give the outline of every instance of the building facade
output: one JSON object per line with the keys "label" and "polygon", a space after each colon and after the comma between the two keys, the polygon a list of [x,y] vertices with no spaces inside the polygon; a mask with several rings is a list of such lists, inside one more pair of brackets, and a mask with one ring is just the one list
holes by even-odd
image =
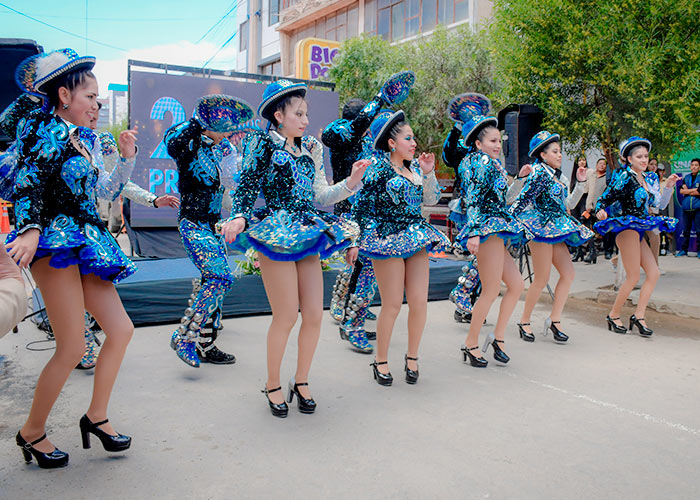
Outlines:
{"label": "building facade", "polygon": [[341,42],[362,33],[376,34],[394,43],[399,43],[430,34],[439,23],[451,28],[467,23],[474,29],[492,16],[492,0],[246,0],[246,5],[239,7],[238,15],[239,51],[236,71],[291,76],[295,74],[295,47],[299,41],[308,38],[317,38]]}

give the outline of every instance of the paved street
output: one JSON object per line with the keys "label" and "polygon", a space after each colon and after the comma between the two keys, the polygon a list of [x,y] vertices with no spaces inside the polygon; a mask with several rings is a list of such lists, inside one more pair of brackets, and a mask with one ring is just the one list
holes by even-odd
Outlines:
{"label": "paved street", "polygon": [[[44,335],[26,322],[0,342],[0,355],[5,357],[0,380],[0,486],[1,498],[195,498],[464,498],[699,498],[700,410],[697,361],[700,350],[700,330],[695,319],[648,312],[649,325],[657,330],[652,339],[609,333],[604,323],[606,304],[571,298],[563,326],[573,339],[563,347],[539,335],[534,345],[519,341],[514,324],[524,303],[519,303],[506,340],[512,360],[507,367],[491,361],[487,370],[463,365],[458,348],[465,338],[465,326],[452,322],[452,303],[432,302],[421,352],[419,384],[410,386],[403,382],[402,371],[406,340],[406,310],[402,312],[393,340],[390,363],[395,379],[394,387],[380,387],[371,379],[370,356],[354,353],[337,337],[337,329],[326,313],[310,386],[319,406],[316,415],[302,415],[293,407],[287,420],[272,418],[261,390],[265,377],[265,335],[269,316],[226,319],[220,346],[236,353],[239,362],[232,366],[204,366],[197,371],[184,365],[167,346],[172,324],[137,329],[114,392],[109,416],[117,429],[134,437],[132,450],[111,456],[93,444],[93,450],[81,449],[77,424],[90,398],[92,372],[74,372],[51,415],[49,433],[54,443],[71,454],[69,467],[48,472],[24,464],[13,437],[26,415],[37,374],[51,353],[26,351],[25,344]],[[293,375],[295,331],[282,369],[285,377]],[[610,270],[606,261],[593,266],[576,265],[581,276]],[[547,303],[539,304],[532,323],[541,324],[547,313]],[[670,287],[674,271],[661,278]]]}

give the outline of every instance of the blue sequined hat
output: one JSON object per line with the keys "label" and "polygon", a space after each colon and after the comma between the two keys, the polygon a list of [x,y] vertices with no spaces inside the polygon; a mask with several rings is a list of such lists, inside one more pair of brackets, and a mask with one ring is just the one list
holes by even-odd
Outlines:
{"label": "blue sequined hat", "polygon": [[404,101],[408,96],[411,89],[415,82],[415,73],[411,71],[407,70],[395,74],[389,77],[380,90],[381,95],[385,102],[391,105],[395,105]]}
{"label": "blue sequined hat", "polygon": [[374,140],[374,148],[377,150],[388,151],[388,142],[389,134],[393,126],[397,123],[405,120],[405,115],[402,109],[392,113],[387,113],[385,112],[376,117],[370,126],[370,132]]}
{"label": "blue sequined hat", "polygon": [[83,69],[91,70],[95,64],[95,58],[91,56],[80,56],[73,50],[69,48],[65,48],[47,53],[32,56],[21,63],[18,67],[15,73],[15,78],[18,85],[24,90],[34,93],[45,94],[44,86],[51,81],[64,74],[70,72]]}
{"label": "blue sequined hat", "polygon": [[264,91],[262,98],[262,101],[257,110],[259,115],[267,120],[272,121],[274,112],[273,109],[275,104],[281,99],[292,92],[299,91],[305,96],[307,89],[306,84],[300,82],[296,83],[289,80],[283,79],[268,84]]}
{"label": "blue sequined hat", "polygon": [[637,146],[642,145],[646,146],[650,153],[652,146],[651,142],[647,139],[635,136],[629,138],[622,143],[620,147],[620,151],[619,155],[621,160],[624,161],[627,156],[632,149]]}
{"label": "blue sequined hat", "polygon": [[488,116],[491,106],[490,100],[484,95],[477,93],[464,93],[454,97],[449,103],[447,110],[448,117],[454,121],[467,122],[471,118],[478,115]]}
{"label": "blue sequined hat", "polygon": [[491,126],[498,127],[498,119],[494,116],[474,115],[462,124],[462,134],[464,138],[464,142],[468,144],[475,141],[478,134],[481,130],[487,126]]}
{"label": "blue sequined hat", "polygon": [[536,158],[536,156],[544,147],[552,142],[560,141],[560,135],[555,133],[551,133],[547,131],[540,131],[531,139],[529,144],[530,150],[528,154],[532,158]]}
{"label": "blue sequined hat", "polygon": [[235,131],[244,123],[250,120],[254,117],[254,113],[248,104],[244,101],[235,97],[223,94],[215,94],[201,97],[197,102],[195,109],[195,116],[206,130],[223,133]]}

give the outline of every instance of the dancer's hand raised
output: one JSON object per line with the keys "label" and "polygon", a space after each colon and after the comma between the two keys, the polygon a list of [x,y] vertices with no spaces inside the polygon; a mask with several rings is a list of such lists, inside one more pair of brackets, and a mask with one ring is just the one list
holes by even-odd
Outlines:
{"label": "dancer's hand raised", "polygon": [[366,159],[355,161],[352,167],[352,171],[348,179],[347,184],[350,189],[353,189],[361,182],[367,168],[373,161]]}
{"label": "dancer's hand raised", "polygon": [[419,154],[418,161],[421,169],[424,174],[428,174],[435,169],[435,158],[434,153],[424,153]]}
{"label": "dancer's hand raised", "polygon": [[608,215],[606,211],[601,209],[596,214],[596,218],[599,220],[603,220],[607,219]]}
{"label": "dancer's hand raised", "polygon": [[470,238],[467,240],[467,248],[470,253],[476,256],[479,250],[480,242],[480,238],[479,236],[475,236]]}
{"label": "dancer's hand raised", "polygon": [[677,183],[680,179],[681,177],[677,174],[674,173],[669,176],[666,181],[665,186],[671,188],[675,187]]}
{"label": "dancer's hand raised", "polygon": [[583,166],[579,167],[578,168],[576,174],[577,180],[580,182],[585,182],[587,178],[587,167]]}
{"label": "dancer's hand raised", "polygon": [[235,241],[237,235],[244,231],[246,223],[245,218],[241,217],[238,217],[234,219],[223,224],[221,231],[227,243],[231,243]]}
{"label": "dancer's hand raised", "polygon": [[134,129],[122,131],[119,136],[119,146],[121,154],[123,157],[128,159],[133,158],[136,154],[136,136],[138,133],[138,131]]}
{"label": "dancer's hand raised", "polygon": [[532,169],[531,164],[526,164],[521,167],[521,168],[518,174],[518,178],[524,178],[528,176],[529,176],[532,171]]}

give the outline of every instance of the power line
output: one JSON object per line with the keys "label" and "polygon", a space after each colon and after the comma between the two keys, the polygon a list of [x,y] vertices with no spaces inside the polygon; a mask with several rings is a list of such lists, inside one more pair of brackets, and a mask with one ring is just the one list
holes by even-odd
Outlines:
{"label": "power line", "polygon": [[61,28],[45,22],[35,18],[29,15],[19,11],[5,4],[0,2],[0,6],[5,8],[17,14],[39,23],[43,25],[59,31],[63,33],[71,36],[103,46],[125,52],[129,52],[127,50],[113,45],[97,41],[87,37],[76,34]]}
{"label": "power line", "polygon": [[238,7],[242,0],[234,0],[231,4],[231,6],[227,12],[217,20],[217,22],[213,24],[201,38],[194,43],[196,44],[200,43],[212,30],[221,24],[224,20],[232,11]]}
{"label": "power line", "polygon": [[220,47],[204,64],[201,68],[205,68],[223,49],[227,44],[231,42],[238,32],[238,30],[236,30]]}

